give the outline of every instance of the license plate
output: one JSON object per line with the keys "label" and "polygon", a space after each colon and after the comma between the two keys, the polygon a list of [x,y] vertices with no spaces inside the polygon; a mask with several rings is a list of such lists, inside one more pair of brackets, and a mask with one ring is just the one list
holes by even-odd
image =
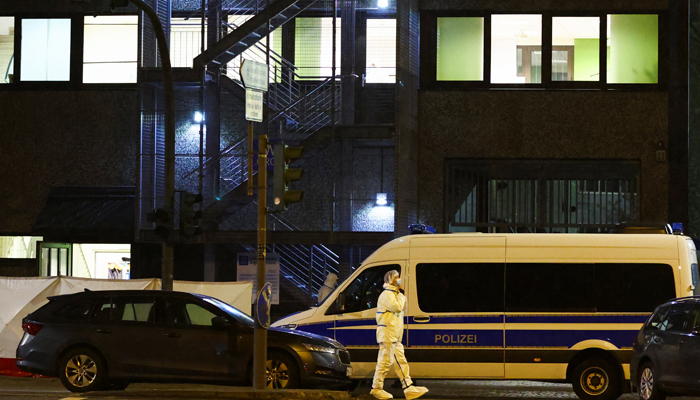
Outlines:
{"label": "license plate", "polygon": [[351,377],[352,375],[352,367],[347,367],[346,372],[346,376]]}

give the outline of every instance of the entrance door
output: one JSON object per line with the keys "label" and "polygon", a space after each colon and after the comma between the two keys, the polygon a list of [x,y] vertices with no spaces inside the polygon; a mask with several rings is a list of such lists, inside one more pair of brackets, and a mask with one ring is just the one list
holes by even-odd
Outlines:
{"label": "entrance door", "polygon": [[69,243],[61,243],[37,242],[37,251],[40,271],[40,276],[72,276],[72,245]]}

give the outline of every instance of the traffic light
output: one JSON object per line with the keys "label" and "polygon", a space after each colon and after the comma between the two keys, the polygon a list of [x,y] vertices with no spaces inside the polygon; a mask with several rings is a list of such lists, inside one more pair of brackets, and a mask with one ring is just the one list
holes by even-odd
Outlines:
{"label": "traffic light", "polygon": [[171,235],[172,226],[171,225],[171,215],[166,209],[162,208],[158,208],[151,211],[147,213],[147,221],[155,224],[155,231],[156,235],[160,237],[164,241],[169,239]]}
{"label": "traffic light", "polygon": [[273,148],[274,168],[274,191],[273,210],[278,212],[286,210],[289,204],[301,201],[303,197],[303,191],[297,190],[288,190],[289,183],[293,181],[298,180],[302,177],[303,170],[298,168],[289,168],[289,163],[298,158],[303,154],[303,147],[289,147],[282,143],[276,143]]}
{"label": "traffic light", "polygon": [[188,240],[202,233],[201,225],[202,211],[200,210],[195,211],[194,208],[195,204],[202,203],[203,199],[202,194],[195,194],[182,191],[184,192],[180,192],[180,238]]}

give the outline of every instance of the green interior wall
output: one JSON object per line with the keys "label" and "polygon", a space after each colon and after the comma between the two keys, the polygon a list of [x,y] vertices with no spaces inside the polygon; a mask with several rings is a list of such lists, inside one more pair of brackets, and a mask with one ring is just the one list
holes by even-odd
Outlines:
{"label": "green interior wall", "polygon": [[301,77],[308,76],[321,76],[320,61],[320,57],[322,41],[322,18],[297,18],[295,30],[295,65],[299,68],[297,72]]}
{"label": "green interior wall", "polygon": [[658,83],[658,15],[611,15],[610,50],[610,60],[608,76],[608,83]]}
{"label": "green interior wall", "polygon": [[438,18],[437,47],[437,81],[478,81],[483,80],[483,48],[484,22],[483,18]]}
{"label": "green interior wall", "polygon": [[599,39],[574,39],[574,81],[599,81]]}

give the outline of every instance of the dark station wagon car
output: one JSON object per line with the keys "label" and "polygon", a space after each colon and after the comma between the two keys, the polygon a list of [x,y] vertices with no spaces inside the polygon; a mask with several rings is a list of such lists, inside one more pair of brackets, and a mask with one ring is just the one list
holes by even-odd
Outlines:
{"label": "dark station wagon car", "polygon": [[630,370],[633,389],[639,393],[639,397],[644,400],[662,400],[668,395],[683,396],[700,394],[700,296],[672,300],[659,306],[640,330],[634,342]]}
{"label": "dark station wagon car", "polygon": [[[106,389],[124,389],[131,382],[182,382],[186,381],[240,384],[250,382],[252,372],[253,342],[253,320],[237,309],[212,297],[180,292],[120,290],[116,291],[86,291],[81,293],[51,297],[49,303],[23,319],[24,335],[17,349],[17,365],[22,370],[49,376],[58,376],[67,389],[78,392]],[[349,354],[340,343],[322,336],[272,327],[268,332],[267,388],[290,388],[312,386],[332,386],[348,384],[351,371]]]}

